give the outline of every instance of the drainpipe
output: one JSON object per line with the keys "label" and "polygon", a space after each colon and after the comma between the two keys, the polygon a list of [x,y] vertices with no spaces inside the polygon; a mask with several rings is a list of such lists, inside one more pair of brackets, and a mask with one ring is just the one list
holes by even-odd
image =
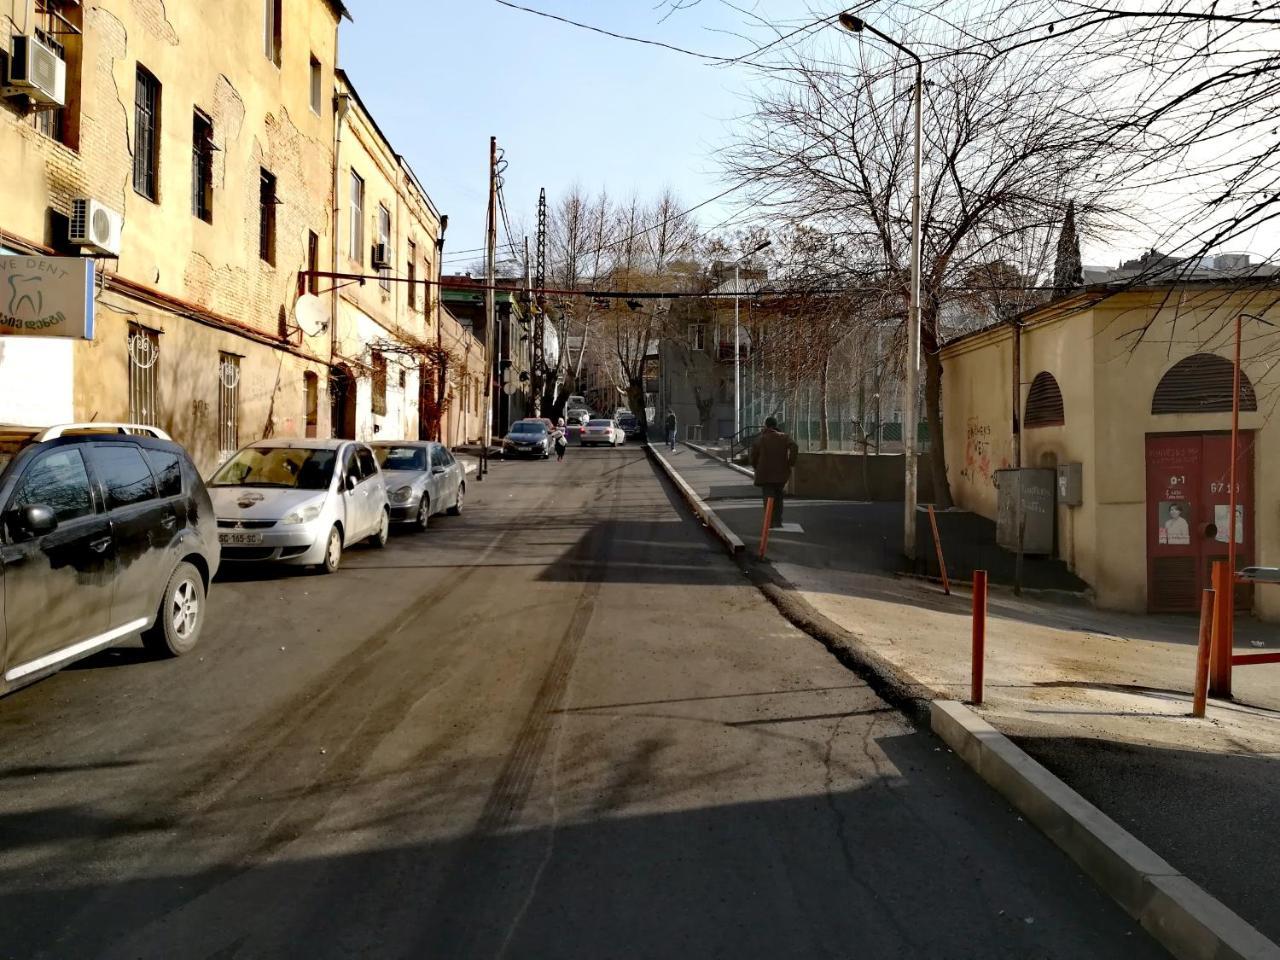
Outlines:
{"label": "drainpipe", "polygon": [[[335,124],[332,187],[333,206],[332,215],[333,231],[331,241],[331,273],[338,273],[340,240],[339,217],[340,212],[339,191],[340,163],[340,149],[344,120],[350,108],[350,96],[346,93],[338,93],[334,100]],[[330,364],[337,354],[338,342],[339,286],[334,279],[331,291],[331,316],[330,320],[331,350]]]}

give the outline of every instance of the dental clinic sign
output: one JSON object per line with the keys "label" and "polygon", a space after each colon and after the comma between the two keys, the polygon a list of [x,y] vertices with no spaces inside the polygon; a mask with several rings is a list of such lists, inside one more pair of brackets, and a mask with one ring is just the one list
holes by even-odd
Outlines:
{"label": "dental clinic sign", "polygon": [[0,256],[0,336],[23,336],[92,339],[94,323],[94,261],[88,258],[68,257]]}

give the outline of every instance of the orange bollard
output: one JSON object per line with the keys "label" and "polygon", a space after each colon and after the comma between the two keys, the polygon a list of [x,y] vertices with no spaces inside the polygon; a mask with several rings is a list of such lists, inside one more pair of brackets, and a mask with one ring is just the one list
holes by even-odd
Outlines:
{"label": "orange bollard", "polygon": [[774,497],[768,497],[765,502],[765,507],[762,531],[759,548],[759,559],[765,559],[769,536],[769,532],[771,525],[774,501]]}
{"label": "orange bollard", "polygon": [[1192,716],[1200,718],[1205,717],[1208,686],[1211,645],[1214,617],[1215,590],[1205,588],[1202,592],[1202,600],[1195,675]]}
{"label": "orange bollard", "polygon": [[1232,638],[1232,627],[1234,592],[1233,575],[1225,561],[1214,561],[1212,568],[1212,581],[1214,588],[1214,605],[1210,657],[1210,672],[1208,694],[1217,698],[1230,699],[1233,645]]}
{"label": "orange bollard", "polygon": [[933,535],[942,584],[946,595],[950,595],[949,580],[935,514],[934,506],[930,503],[927,507]]}
{"label": "orange bollard", "polygon": [[987,572],[983,570],[975,570],[973,576],[972,652],[971,703],[976,706],[982,704],[984,679],[986,618],[987,608]]}

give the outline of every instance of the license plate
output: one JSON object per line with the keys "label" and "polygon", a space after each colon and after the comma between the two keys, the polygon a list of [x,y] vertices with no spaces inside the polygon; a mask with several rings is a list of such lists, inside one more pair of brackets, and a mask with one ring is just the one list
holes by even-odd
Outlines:
{"label": "license plate", "polygon": [[220,544],[233,545],[256,545],[262,543],[263,537],[261,533],[243,532],[220,532],[218,536]]}

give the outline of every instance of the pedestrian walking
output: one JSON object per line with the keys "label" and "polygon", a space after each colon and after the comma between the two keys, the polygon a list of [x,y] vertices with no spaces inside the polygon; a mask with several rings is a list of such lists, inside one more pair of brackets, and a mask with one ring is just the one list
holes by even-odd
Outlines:
{"label": "pedestrian walking", "polygon": [[676,442],[677,430],[677,418],[673,412],[669,412],[666,418],[665,425],[665,432],[669,450],[674,451]]}
{"label": "pedestrian walking", "polygon": [[764,429],[753,445],[750,454],[750,462],[754,470],[754,484],[761,488],[763,502],[774,500],[771,528],[782,527],[784,488],[798,457],[798,446],[788,435],[780,430],[776,418],[771,416],[766,419]]}
{"label": "pedestrian walking", "polygon": [[558,462],[563,461],[567,447],[567,441],[566,424],[564,418],[560,418],[557,423],[556,429],[553,434],[553,440]]}

